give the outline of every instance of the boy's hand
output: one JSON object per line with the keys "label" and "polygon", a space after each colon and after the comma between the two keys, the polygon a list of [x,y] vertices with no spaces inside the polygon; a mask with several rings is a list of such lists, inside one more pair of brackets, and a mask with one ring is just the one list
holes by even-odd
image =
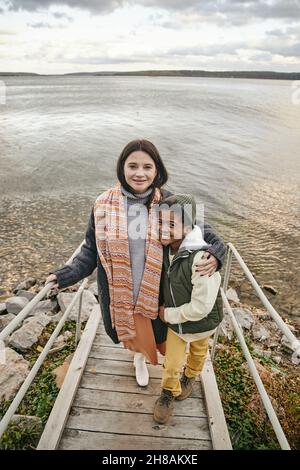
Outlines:
{"label": "boy's hand", "polygon": [[159,316],[162,321],[165,322],[164,313],[164,306],[160,306],[159,311]]}
{"label": "boy's hand", "polygon": [[218,266],[218,262],[216,258],[210,253],[209,252],[205,252],[201,260],[196,265],[196,272],[199,272],[201,276],[207,275],[210,277],[216,270]]}

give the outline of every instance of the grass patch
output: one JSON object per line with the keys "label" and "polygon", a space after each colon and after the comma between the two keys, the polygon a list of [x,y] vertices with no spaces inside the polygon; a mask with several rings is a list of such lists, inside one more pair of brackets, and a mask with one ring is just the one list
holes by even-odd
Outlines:
{"label": "grass patch", "polygon": [[[72,335],[66,342],[66,346],[61,351],[48,355],[27,392],[15,414],[34,416],[41,418],[42,428],[44,428],[53,406],[59,391],[56,385],[55,380],[52,374],[53,370],[64,362],[67,356],[74,352],[75,348],[75,340],[76,322],[68,321],[64,325],[60,333],[61,334],[67,331],[71,331]],[[20,450],[35,449],[39,440],[41,433],[41,429],[37,430],[36,426],[31,426],[25,429],[12,422],[0,441],[0,449],[4,450]],[[22,355],[29,363],[31,368],[37,359],[40,353],[37,348],[46,344],[57,325],[56,323],[49,323],[44,329],[39,341]],[[0,418],[4,415],[12,401],[0,402]]]}
{"label": "grass patch", "polygon": [[[239,450],[268,450],[280,449],[278,442],[257,390],[256,386],[251,376],[237,340],[229,342],[222,339],[215,356],[214,367],[228,428],[234,449]],[[279,367],[272,359],[262,358],[253,352],[251,340],[246,336],[246,342],[257,365],[258,370],[276,413],[292,449],[300,449],[300,379],[297,367],[287,363]]]}

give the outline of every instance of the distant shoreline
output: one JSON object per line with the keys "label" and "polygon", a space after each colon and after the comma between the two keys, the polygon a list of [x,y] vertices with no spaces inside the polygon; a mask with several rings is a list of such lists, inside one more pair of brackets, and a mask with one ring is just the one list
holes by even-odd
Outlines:
{"label": "distant shoreline", "polygon": [[191,77],[214,78],[228,78],[251,79],[262,79],[285,80],[300,80],[300,73],[294,72],[289,73],[265,71],[214,71],[192,70],[150,70],[146,71],[134,71],[118,72],[114,71],[104,72],[84,72],[60,74],[43,74],[19,72],[0,72],[0,77],[13,77],[18,76],[41,77],[45,76],[50,77],[87,76],[128,76],[163,77]]}

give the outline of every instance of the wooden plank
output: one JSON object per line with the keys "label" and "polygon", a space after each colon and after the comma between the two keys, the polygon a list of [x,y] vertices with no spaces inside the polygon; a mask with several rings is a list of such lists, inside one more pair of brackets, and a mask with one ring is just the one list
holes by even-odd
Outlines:
{"label": "wooden plank", "polygon": [[47,449],[56,449],[58,445],[70,409],[77,389],[88,358],[89,353],[95,336],[100,317],[99,312],[99,306],[97,305],[92,311],[72,360],[62,386],[49,417],[43,433],[40,440],[37,448],[38,450]]}
{"label": "wooden plank", "polygon": [[[135,377],[135,369],[133,363],[100,359],[89,358],[87,362],[86,369],[87,372],[98,373],[103,373],[115,375],[127,376],[131,376]],[[162,369],[160,365],[155,366],[150,364],[147,364],[148,369],[150,378],[154,377],[161,378],[162,374]]]}
{"label": "wooden plank", "polygon": [[185,439],[199,439],[210,440],[207,418],[201,418],[174,416],[171,417],[167,425],[159,425],[153,421],[153,415],[142,413],[130,413],[118,411],[105,411],[101,410],[72,407],[66,427],[67,428],[99,432],[106,433],[136,435],[137,433],[142,436],[168,437],[173,438],[179,437]]}
{"label": "wooden plank", "polygon": [[[95,374],[87,372],[84,372],[80,385],[81,388],[85,388],[104,391],[114,391],[132,393],[138,393],[142,395],[159,395],[161,391],[161,379],[155,378],[151,378],[148,385],[145,387],[140,387],[138,386],[134,377],[118,376],[103,374]],[[202,389],[199,381],[194,384],[192,396],[190,397],[202,397]]]}
{"label": "wooden plank", "polygon": [[[73,403],[75,407],[91,408],[103,410],[134,412],[139,411],[143,413],[153,414],[154,404],[158,396],[148,395],[142,395],[138,393],[132,393],[112,391],[103,392],[102,390],[95,390],[79,388]],[[204,400],[199,398],[189,398],[183,401],[175,401],[174,416],[178,416],[207,417]]]}
{"label": "wooden plank", "polygon": [[[133,363],[134,352],[130,351],[123,348],[113,348],[105,346],[97,345],[93,345],[93,346],[89,355],[90,358],[105,359],[111,360],[109,359]],[[162,357],[159,353],[158,357],[159,363],[162,364],[164,360],[163,355]]]}
{"label": "wooden plank", "polygon": [[106,346],[114,348],[121,348],[123,349],[124,347],[122,343],[115,344],[110,338],[108,335],[104,334],[98,334],[95,336],[94,345],[99,345]]}
{"label": "wooden plank", "polygon": [[211,441],[207,440],[183,439],[177,438],[151,437],[136,435],[131,435],[129,436],[117,434],[92,432],[79,430],[66,429],[59,446],[60,450],[98,450],[102,449],[109,450],[211,450],[212,448]]}
{"label": "wooden plank", "polygon": [[107,346],[95,344],[93,344],[89,357],[103,359],[110,359],[128,362],[134,363],[133,362],[134,353],[130,351],[123,348],[115,348]]}
{"label": "wooden plank", "polygon": [[201,376],[202,383],[208,416],[209,425],[213,448],[215,450],[232,450],[232,446],[226,422],[220,396],[210,355],[208,354]]}

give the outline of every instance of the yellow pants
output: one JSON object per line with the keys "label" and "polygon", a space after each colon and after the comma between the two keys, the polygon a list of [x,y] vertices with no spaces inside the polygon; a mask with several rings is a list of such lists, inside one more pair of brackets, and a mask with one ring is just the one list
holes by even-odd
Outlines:
{"label": "yellow pants", "polygon": [[171,391],[175,397],[181,394],[180,375],[183,367],[185,364],[185,375],[190,378],[196,378],[202,370],[207,354],[209,337],[189,343],[189,352],[186,359],[186,347],[188,343],[182,339],[169,328],[168,329],[165,358],[163,366],[162,388]]}

